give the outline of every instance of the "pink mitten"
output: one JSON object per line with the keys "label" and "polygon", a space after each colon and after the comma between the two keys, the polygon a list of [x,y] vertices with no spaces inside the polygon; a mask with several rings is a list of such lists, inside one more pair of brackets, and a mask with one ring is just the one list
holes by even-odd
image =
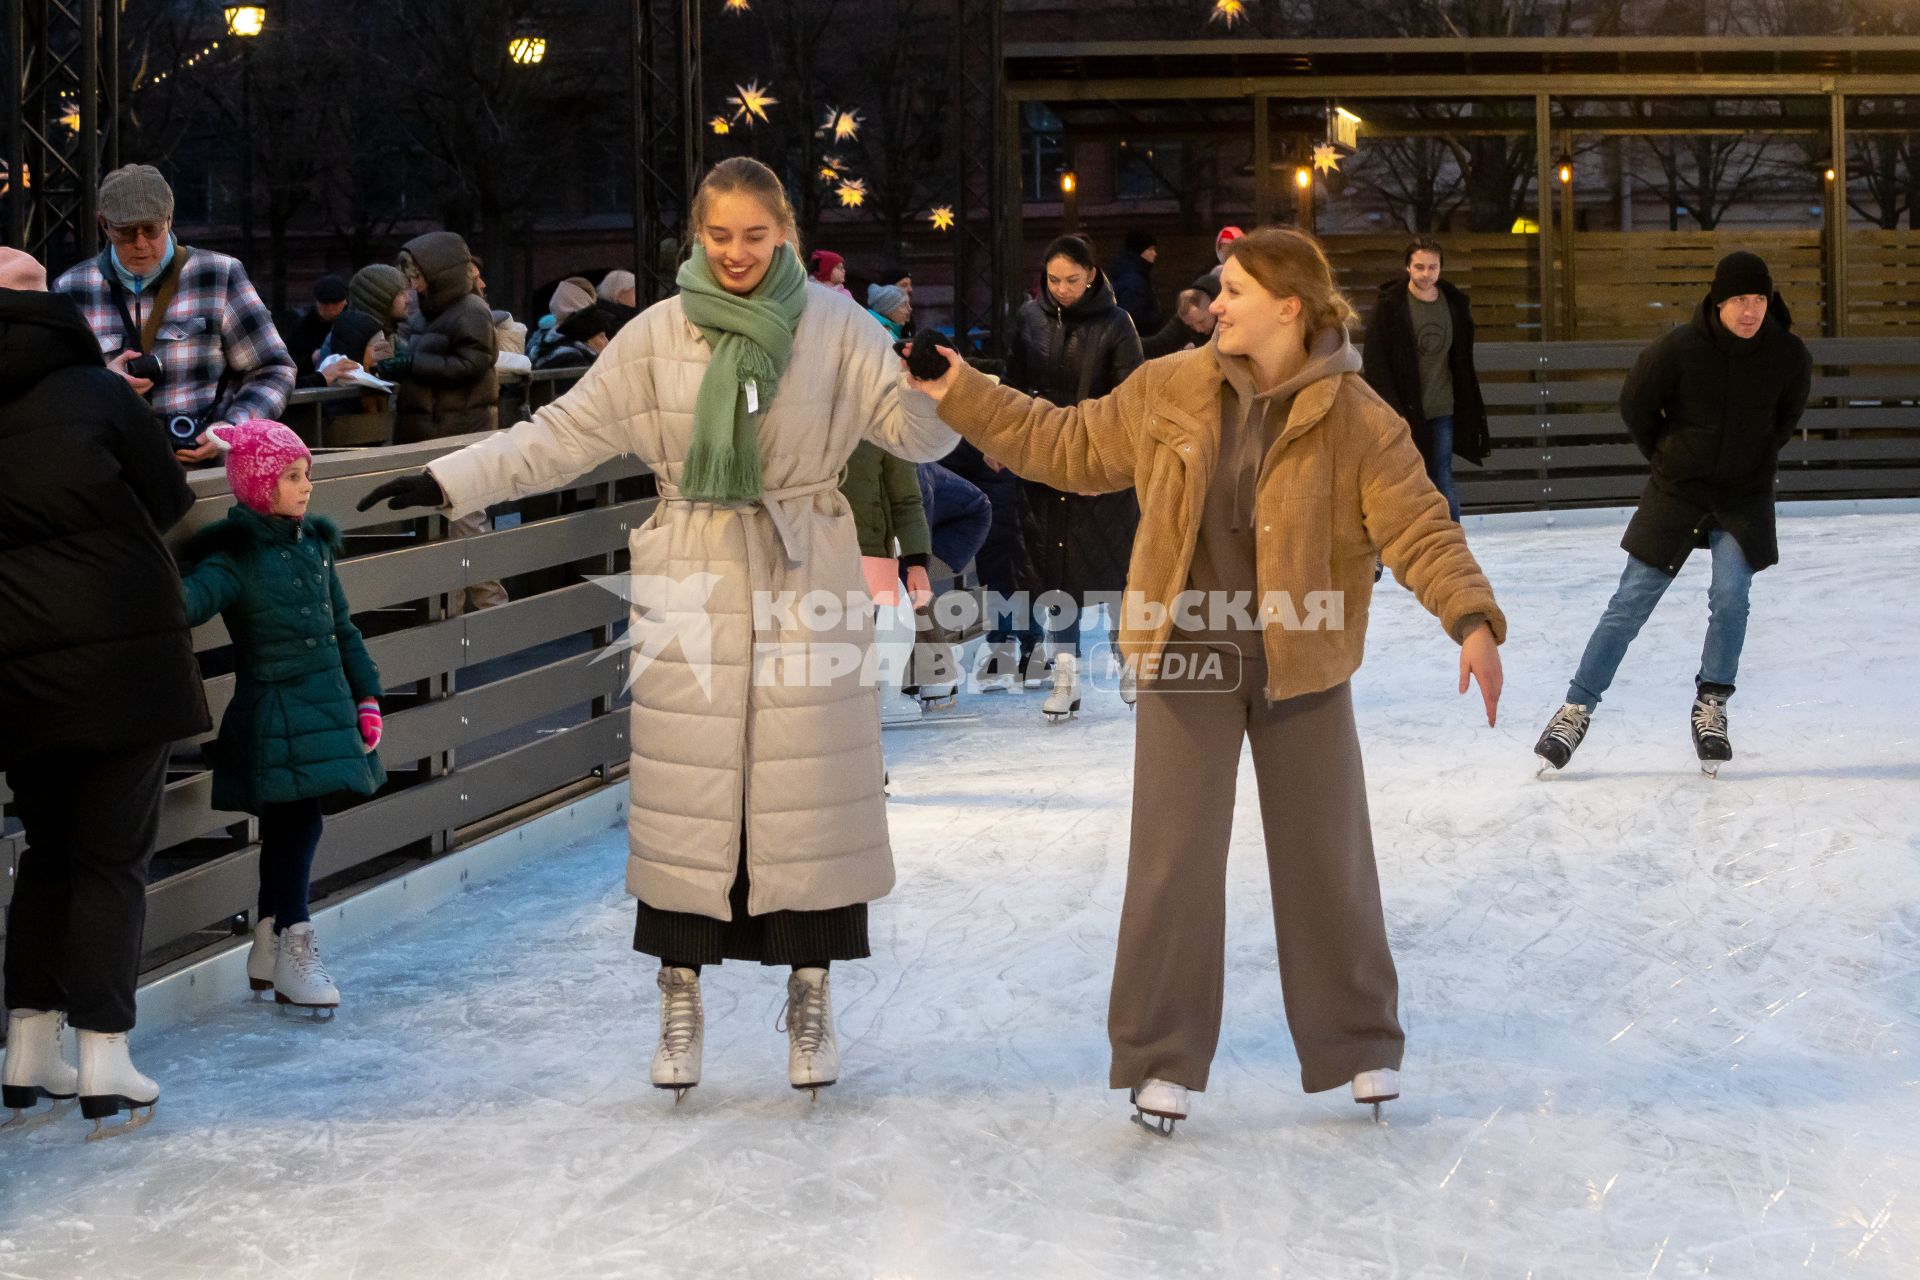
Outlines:
{"label": "pink mitten", "polygon": [[383,735],[383,719],[377,700],[369,698],[361,701],[358,705],[358,726],[367,752],[372,752],[378,745]]}

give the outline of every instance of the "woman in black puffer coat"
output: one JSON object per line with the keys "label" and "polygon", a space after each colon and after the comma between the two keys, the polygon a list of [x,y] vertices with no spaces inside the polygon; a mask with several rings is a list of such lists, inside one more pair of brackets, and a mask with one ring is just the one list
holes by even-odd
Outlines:
{"label": "woman in black puffer coat", "polygon": [[[159,1087],[133,1069],[128,1053],[146,909],[146,875],[161,817],[169,744],[210,726],[179,583],[161,535],[192,508],[192,493],[150,408],[104,365],[98,344],[73,299],[44,292],[44,272],[22,252],[0,248],[0,761],[26,832],[8,913],[4,981],[8,1036],[0,1103],[23,1110],[80,1093],[84,1115],[97,1118],[156,1101]],[[80,1070],[62,1058],[62,1019],[78,1032]]]}
{"label": "woman in black puffer coat", "polygon": [[[1110,281],[1094,266],[1091,248],[1077,236],[1064,236],[1046,249],[1044,289],[1019,310],[1005,375],[1008,385],[1063,407],[1108,395],[1143,362],[1141,343],[1131,317],[1117,305]],[[1033,601],[1046,592],[1062,592],[1083,603],[1088,595],[1122,592],[1139,512],[1133,491],[1093,496],[1067,494],[1031,481],[1024,483],[1025,509],[1022,532],[1021,586]],[[1078,616],[1048,620],[1057,654],[1080,655]],[[1038,645],[1040,622],[1035,618],[1023,637],[1028,648]]]}

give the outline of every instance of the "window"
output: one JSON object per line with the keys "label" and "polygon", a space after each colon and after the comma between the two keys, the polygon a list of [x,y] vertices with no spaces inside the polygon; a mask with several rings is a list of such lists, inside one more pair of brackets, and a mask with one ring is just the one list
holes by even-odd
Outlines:
{"label": "window", "polygon": [[1116,149],[1114,167],[1116,200],[1178,199],[1185,160],[1185,143],[1177,141],[1145,140],[1123,140]]}
{"label": "window", "polygon": [[1048,202],[1061,200],[1058,175],[1066,165],[1063,121],[1045,104],[1028,102],[1021,105],[1021,142],[1022,200],[1029,202]]}

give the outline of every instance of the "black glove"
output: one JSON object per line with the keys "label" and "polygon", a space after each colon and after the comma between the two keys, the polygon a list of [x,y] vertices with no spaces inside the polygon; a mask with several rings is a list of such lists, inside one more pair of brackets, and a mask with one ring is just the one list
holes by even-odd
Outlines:
{"label": "black glove", "polygon": [[411,508],[440,508],[446,505],[447,499],[439,484],[429,472],[423,471],[416,474],[399,477],[383,483],[368,494],[357,504],[357,511],[365,512],[384,500],[389,500],[389,509],[396,510]]}
{"label": "black glove", "polygon": [[935,381],[946,373],[949,367],[947,358],[939,353],[938,348],[944,348],[958,355],[958,350],[951,338],[931,327],[922,329],[911,337],[911,353],[906,353],[907,339],[896,345],[896,353],[906,354],[909,372],[919,381]]}
{"label": "black glove", "polygon": [[377,362],[371,371],[373,375],[387,381],[398,381],[404,379],[410,371],[413,361],[412,353],[400,353]]}

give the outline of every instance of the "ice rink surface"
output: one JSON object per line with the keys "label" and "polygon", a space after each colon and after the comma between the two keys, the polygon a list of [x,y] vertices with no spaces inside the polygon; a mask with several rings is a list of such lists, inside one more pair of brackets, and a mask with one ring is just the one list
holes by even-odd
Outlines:
{"label": "ice rink surface", "polygon": [[707,972],[706,1082],[678,1109],[646,1083],[657,1001],[651,964],[632,953],[619,832],[556,851],[366,943],[328,953],[348,1004],[333,1025],[311,1025],[247,1003],[135,1042],[137,1060],[165,1089],[157,1120],[140,1135],[86,1145],[81,1118],[0,1138],[0,1276],[923,1277],[1914,1277],[1920,1268],[1920,702],[1920,515],[1783,519],[1783,565],[1759,575],[1732,730],[1737,758],[1716,782],[1698,773],[1686,733],[1692,676],[1705,626],[1706,561],[1696,556],[1648,626],[1568,773],[1536,781],[1530,751],[1623,564],[1614,526],[1476,528],[1472,540],[1512,620],[1500,727],[1454,693],[1456,651],[1407,593],[1383,583],[1356,692],[1408,1045],[1404,1095],[1379,1128],[1343,1092],[1303,1096],[1282,1016],[1250,772],[1234,827],[1225,1033],[1211,1088],[1171,1142],[1129,1125],[1124,1096],[1105,1090],[1104,1010],[1125,864],[1133,751],[1131,714],[1107,692],[1073,725],[1041,725],[1038,693],[970,698],[979,722],[888,734],[899,889],[872,912],[874,959],[834,970],[845,1075],[816,1105],[786,1086],[780,972],[733,964]]}

